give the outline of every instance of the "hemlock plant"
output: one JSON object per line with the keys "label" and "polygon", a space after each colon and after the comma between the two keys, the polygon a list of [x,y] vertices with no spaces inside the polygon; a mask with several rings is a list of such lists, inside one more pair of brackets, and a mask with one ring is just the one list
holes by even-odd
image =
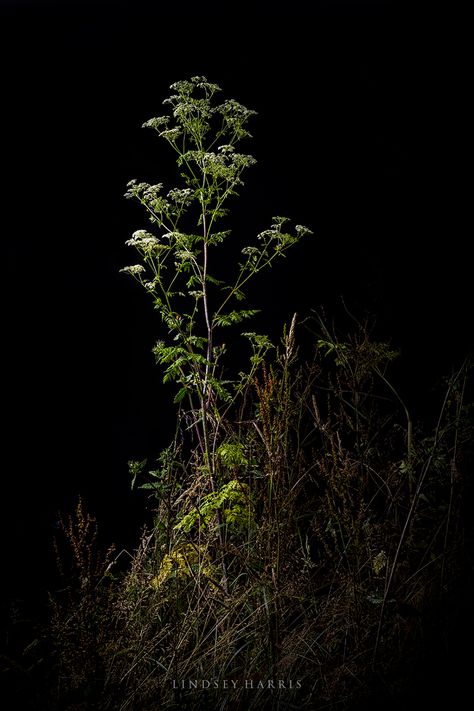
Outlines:
{"label": "hemlock plant", "polygon": [[[231,380],[224,376],[224,365],[229,337],[223,335],[227,328],[249,321],[258,311],[244,307],[246,284],[283,255],[311,230],[298,224],[290,231],[286,217],[274,216],[270,227],[257,235],[254,243],[243,248],[231,282],[224,281],[217,270],[223,259],[222,245],[232,237],[225,224],[229,201],[243,184],[242,173],[257,162],[252,156],[237,150],[237,146],[251,135],[247,129],[248,122],[255,113],[233,99],[218,101],[220,87],[200,75],[171,85],[172,95],[163,102],[170,113],[146,121],[144,127],[154,129],[176,152],[181,181],[179,187],[165,188],[162,183],[152,184],[131,180],[125,197],[136,200],[145,208],[151,228],[136,230],[126,244],[136,249],[141,261],[121,270],[132,275],[150,295],[163,321],[163,338],[153,347],[157,362],[164,370],[163,382],[176,382],[177,391],[174,399],[196,439],[199,465],[207,473],[210,492],[217,492],[216,466],[219,459],[223,418],[250,383],[272,344],[268,336],[242,328],[241,335],[250,342],[252,352],[249,367]],[[131,469],[134,479],[142,466],[132,461]]]}

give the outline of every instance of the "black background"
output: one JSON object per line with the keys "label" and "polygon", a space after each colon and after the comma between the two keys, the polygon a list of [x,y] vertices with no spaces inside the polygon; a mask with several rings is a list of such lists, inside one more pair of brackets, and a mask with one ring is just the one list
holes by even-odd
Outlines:
{"label": "black background", "polygon": [[173,158],[153,133],[139,128],[145,120],[160,113],[171,82],[201,73],[222,86],[223,93],[258,111],[247,150],[259,160],[233,208],[232,227],[243,243],[268,225],[272,214],[289,215],[315,232],[263,280],[252,294],[253,305],[263,307],[265,325],[274,338],[295,311],[303,315],[323,305],[330,315],[341,309],[341,298],[360,318],[367,310],[377,318],[377,333],[402,351],[393,377],[416,417],[426,416],[432,384],[457,365],[471,344],[471,268],[467,178],[468,154],[466,59],[462,18],[447,6],[437,10],[395,2],[328,2],[311,2],[311,11],[291,2],[284,11],[260,6],[258,12],[237,4],[218,7],[154,2],[1,2],[2,127],[2,170],[3,356],[2,535],[6,594],[33,598],[47,583],[52,563],[51,546],[59,512],[72,511],[79,493],[99,520],[105,540],[132,549],[147,518],[142,497],[130,492],[127,460],[156,456],[174,426],[170,392],[163,387],[150,350],[159,334],[159,320],[145,294],[118,269],[136,260],[124,243],[133,230],[146,226],[145,215],[122,197],[129,178],[174,183]]}

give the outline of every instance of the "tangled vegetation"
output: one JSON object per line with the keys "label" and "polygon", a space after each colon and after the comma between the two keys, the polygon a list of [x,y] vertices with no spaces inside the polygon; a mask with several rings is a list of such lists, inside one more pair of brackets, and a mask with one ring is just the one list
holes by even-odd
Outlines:
{"label": "tangled vegetation", "polygon": [[312,363],[300,364],[294,342],[286,335],[272,365],[263,364],[246,394],[246,405],[236,420],[227,420],[218,465],[219,496],[207,493],[206,472],[197,473],[194,461],[169,467],[155,502],[155,527],[145,532],[127,570],[115,571],[109,556],[91,563],[92,540],[80,507],[74,521],[63,528],[78,569],[67,595],[54,601],[51,640],[55,654],[59,701],[51,708],[73,708],[62,703],[71,694],[87,704],[91,694],[95,705],[74,708],[126,709],[225,709],[350,708],[382,690],[395,694],[409,684],[413,670],[428,654],[445,607],[462,576],[464,542],[463,503],[465,453],[472,434],[464,396],[467,374],[466,364],[447,381],[433,432],[427,434],[415,425],[408,450],[406,415],[386,384],[386,366],[395,355],[384,345],[372,342],[363,328],[347,342],[321,337]]}
{"label": "tangled vegetation", "polygon": [[[295,315],[276,346],[267,335],[235,331],[257,312],[234,307],[245,300],[244,285],[311,231],[301,225],[286,233],[286,219],[277,216],[252,246],[244,247],[234,282],[226,283],[211,271],[213,250],[220,250],[231,233],[216,226],[226,215],[224,204],[242,183],[242,171],[253,163],[253,157],[235,151],[236,144],[249,136],[246,125],[253,113],[233,100],[214,105],[219,88],[201,77],[174,84],[170,115],[146,122],[176,150],[185,185],[163,194],[163,186],[131,181],[127,194],[145,206],[154,232],[138,230],[128,243],[139,251],[140,263],[126,268],[149,293],[161,317],[164,336],[153,350],[166,382],[176,383],[177,428],[172,443],[159,454],[156,468],[149,470],[146,462],[130,462],[131,485],[148,491],[154,520],[125,565],[113,549],[102,555],[96,543],[96,524],[79,503],[76,513],[60,523],[65,551],[57,547],[65,579],[63,590],[51,596],[51,620],[38,645],[46,650],[40,708],[121,710],[243,710],[348,708],[369,700],[382,689],[394,694],[408,684],[412,670],[429,652],[429,643],[445,605],[462,576],[465,535],[463,497],[472,429],[468,392],[469,361],[447,378],[433,422],[418,423],[404,405],[390,381],[390,365],[397,355],[388,345],[373,338],[366,323],[342,336],[314,314],[301,324]],[[228,349],[242,334],[249,344],[248,369],[233,373],[225,357]],[[304,326],[307,355],[302,356],[299,341]]]}

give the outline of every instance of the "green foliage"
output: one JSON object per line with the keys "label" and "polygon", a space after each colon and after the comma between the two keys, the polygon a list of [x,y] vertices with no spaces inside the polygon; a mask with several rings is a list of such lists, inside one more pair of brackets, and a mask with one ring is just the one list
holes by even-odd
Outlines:
{"label": "green foliage", "polygon": [[234,443],[226,442],[219,446],[216,454],[219,459],[227,468],[248,466],[248,459],[245,457],[243,445],[238,442]]}
{"label": "green foliage", "polygon": [[275,216],[271,226],[257,235],[254,244],[242,249],[242,260],[237,264],[234,280],[228,283],[212,272],[213,265],[219,266],[213,252],[230,238],[232,231],[219,225],[228,213],[227,203],[243,184],[242,173],[256,162],[251,155],[237,151],[238,143],[251,136],[246,125],[255,113],[233,100],[216,101],[221,88],[198,76],[171,85],[173,93],[165,102],[170,114],[148,120],[144,126],[153,130],[174,149],[183,185],[166,190],[162,183],[151,184],[134,180],[129,182],[126,197],[136,200],[145,208],[153,231],[138,229],[127,242],[140,256],[142,262],[121,270],[132,275],[150,294],[163,322],[166,340],[159,340],[154,347],[155,359],[162,369],[164,383],[175,382],[178,386],[174,402],[191,412],[202,455],[212,480],[215,468],[213,441],[218,438],[217,423],[251,380],[271,345],[267,336],[243,333],[250,340],[252,351],[249,370],[231,378],[224,379],[222,358],[228,347],[222,340],[221,331],[250,319],[259,311],[248,308],[234,308],[233,304],[245,300],[244,286],[311,231],[297,224],[293,232],[287,229],[288,218]]}
{"label": "green foliage", "polygon": [[161,562],[157,575],[153,577],[150,583],[151,587],[159,589],[168,581],[172,579],[189,579],[202,574],[206,578],[210,580],[213,586],[212,580],[220,576],[211,562],[208,551],[202,546],[197,546],[190,544],[180,544],[171,553],[164,556]]}
{"label": "green foliage", "polygon": [[[247,530],[251,524],[251,505],[247,483],[236,480],[230,480],[217,491],[204,496],[199,507],[184,515],[175,526],[176,530],[182,530],[188,533],[198,521],[204,528],[215,518],[216,512],[222,509],[224,522]],[[228,448],[227,452],[232,457]]]}

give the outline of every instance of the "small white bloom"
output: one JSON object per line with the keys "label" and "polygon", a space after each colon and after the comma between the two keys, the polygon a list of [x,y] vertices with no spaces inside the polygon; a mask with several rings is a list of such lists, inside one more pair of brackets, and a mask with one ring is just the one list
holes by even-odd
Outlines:
{"label": "small white bloom", "polygon": [[173,142],[174,141],[182,134],[182,132],[181,128],[177,127],[173,128],[162,131],[158,134],[162,137]]}
{"label": "small white bloom", "polygon": [[127,266],[120,270],[120,272],[122,272],[129,273],[133,275],[137,275],[143,272],[145,272],[145,267],[144,269],[143,265],[138,264],[136,265]]}
{"label": "small white bloom", "polygon": [[308,228],[299,224],[295,226],[295,230],[298,236],[299,237],[300,237],[313,234],[313,232]]}
{"label": "small white bloom", "polygon": [[136,248],[145,252],[158,252],[165,248],[161,245],[158,238],[145,230],[139,230],[134,232],[131,239],[127,240],[125,244]]}
{"label": "small white bloom", "polygon": [[131,239],[128,240],[124,243],[128,246],[136,246],[143,238],[149,234],[146,230],[140,229],[142,230],[138,230],[133,233]]}

